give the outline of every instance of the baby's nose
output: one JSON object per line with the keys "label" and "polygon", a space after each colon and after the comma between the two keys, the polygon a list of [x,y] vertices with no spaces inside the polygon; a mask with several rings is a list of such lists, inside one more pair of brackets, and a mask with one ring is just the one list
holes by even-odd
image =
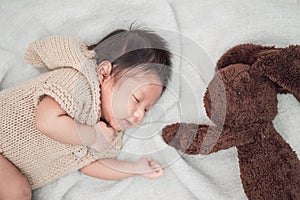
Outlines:
{"label": "baby's nose", "polygon": [[144,109],[140,108],[138,110],[137,108],[133,114],[133,119],[136,126],[142,125],[141,124],[143,121],[145,114]]}

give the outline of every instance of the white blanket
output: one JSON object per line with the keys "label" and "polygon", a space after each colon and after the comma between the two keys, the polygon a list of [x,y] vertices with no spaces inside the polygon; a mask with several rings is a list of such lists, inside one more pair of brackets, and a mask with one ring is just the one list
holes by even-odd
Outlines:
{"label": "white blanket", "polygon": [[[221,200],[230,199],[246,199],[240,180],[236,149],[233,148],[207,156],[185,156],[164,144],[160,135],[160,130],[167,124],[179,121],[189,122],[210,123],[204,112],[202,100],[205,89],[214,72],[214,65],[219,57],[229,48],[240,43],[255,43],[265,45],[285,46],[289,44],[300,44],[300,9],[295,0],[266,0],[262,1],[216,0],[205,1],[197,0],[184,1],[178,0],[109,0],[91,0],[87,1],[71,0],[34,1],[34,0],[19,1],[1,0],[0,7],[0,88],[7,88],[42,72],[24,62],[23,54],[29,43],[37,39],[53,34],[74,35],[92,44],[111,31],[117,28],[128,28],[132,22],[156,31],[168,40],[174,56],[174,73],[172,82],[166,93],[147,117],[142,127],[126,131],[124,138],[124,147],[119,159],[134,160],[142,156],[150,156],[162,163],[165,167],[165,175],[157,180],[149,180],[142,177],[134,177],[118,181],[106,181],[89,177],[79,172],[75,172],[39,189],[35,190],[33,194],[34,199],[48,200],[65,199],[124,199],[128,200],[141,199],[163,200],[202,199]],[[300,156],[300,105],[292,95],[278,95],[279,103],[278,108],[279,112],[274,122],[276,128]]]}

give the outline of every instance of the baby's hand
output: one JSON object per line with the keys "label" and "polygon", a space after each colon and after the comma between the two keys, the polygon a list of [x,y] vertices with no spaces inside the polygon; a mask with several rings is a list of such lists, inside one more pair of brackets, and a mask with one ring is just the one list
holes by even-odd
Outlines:
{"label": "baby's hand", "polygon": [[101,132],[105,137],[105,139],[109,142],[111,142],[114,138],[114,131],[111,127],[107,126],[107,124],[101,121],[100,120],[97,124],[99,125]]}
{"label": "baby's hand", "polygon": [[114,130],[110,127],[107,126],[107,124],[101,121],[94,126],[94,128],[96,131],[96,136],[94,140],[92,145],[89,146],[99,152],[103,151],[108,147],[109,147],[114,138]]}
{"label": "baby's hand", "polygon": [[135,168],[139,175],[143,176],[150,179],[153,179],[161,177],[163,174],[163,170],[161,166],[158,162],[154,161],[150,158],[142,158],[135,162]]}

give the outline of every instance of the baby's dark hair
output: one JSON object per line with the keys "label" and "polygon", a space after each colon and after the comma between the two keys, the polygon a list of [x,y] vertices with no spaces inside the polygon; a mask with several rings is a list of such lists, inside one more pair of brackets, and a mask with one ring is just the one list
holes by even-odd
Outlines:
{"label": "baby's dark hair", "polygon": [[171,59],[171,53],[167,48],[167,44],[165,40],[156,34],[149,30],[133,29],[130,28],[129,30],[119,29],[110,33],[99,42],[89,47],[89,50],[95,50],[97,63],[98,64],[105,60],[111,61],[113,68],[111,75],[118,80],[121,76],[126,75],[130,76],[141,72],[157,75],[163,86],[163,92],[170,81],[172,71],[171,68],[172,64]]}

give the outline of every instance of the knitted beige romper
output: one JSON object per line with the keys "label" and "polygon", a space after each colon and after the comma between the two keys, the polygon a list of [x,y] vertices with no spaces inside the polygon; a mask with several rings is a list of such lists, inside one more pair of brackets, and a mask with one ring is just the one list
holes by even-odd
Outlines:
{"label": "knitted beige romper", "polygon": [[[78,169],[96,160],[103,158],[112,158],[118,155],[121,144],[122,133],[119,133],[112,143],[110,147],[103,152],[97,152],[85,146],[76,146],[60,143],[48,137],[37,130],[35,126],[35,113],[38,103],[44,95],[48,95],[54,98],[61,106],[76,122],[92,126],[96,124],[100,117],[100,90],[98,78],[96,72],[96,63],[93,51],[88,51],[86,45],[80,41],[73,38],[58,36],[52,36],[45,39],[31,43],[25,54],[26,61],[35,66],[49,69],[50,71],[40,75],[26,82],[11,88],[6,89],[0,92],[0,112],[1,116],[0,125],[0,153],[13,163],[27,178],[33,190],[34,189],[51,182],[60,177]],[[61,130],[61,134],[64,134],[64,130]]]}

